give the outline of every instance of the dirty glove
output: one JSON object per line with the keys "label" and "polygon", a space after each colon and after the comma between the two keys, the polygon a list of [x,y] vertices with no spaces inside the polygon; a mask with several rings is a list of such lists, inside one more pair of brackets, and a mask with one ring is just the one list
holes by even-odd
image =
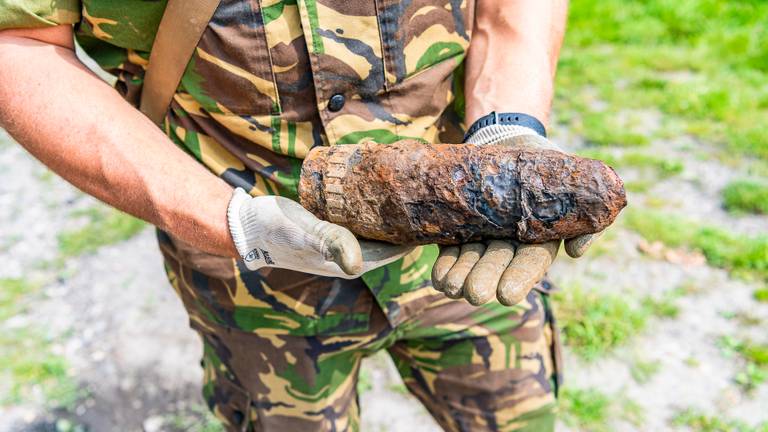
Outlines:
{"label": "dirty glove", "polygon": [[239,187],[234,192],[227,211],[228,224],[236,248],[249,270],[256,270],[266,266],[288,269],[317,275],[339,277],[350,279],[396,260],[410,252],[413,248],[359,240],[346,228],[318,219],[298,203],[287,198],[276,196],[266,196],[252,197]]}
{"label": "dirty glove", "polygon": [[[541,280],[556,257],[561,241],[557,240],[542,244],[521,244],[512,241],[494,240],[486,243],[469,243],[458,246],[443,247],[433,268],[432,277],[434,287],[452,298],[464,298],[473,305],[481,305],[496,297],[503,305],[514,305],[523,300],[531,289]],[[543,126],[534,119],[531,125],[491,124],[470,132],[465,142],[469,144],[484,145],[502,145],[519,148],[562,150],[544,136]],[[565,240],[565,249],[569,256],[576,258],[584,254],[598,234],[589,234]]]}

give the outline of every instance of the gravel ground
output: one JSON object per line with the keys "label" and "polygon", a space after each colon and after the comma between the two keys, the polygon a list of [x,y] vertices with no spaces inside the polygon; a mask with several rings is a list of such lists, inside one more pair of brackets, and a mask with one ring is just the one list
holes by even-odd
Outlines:
{"label": "gravel ground", "polygon": [[[41,281],[42,291],[33,308],[4,324],[8,329],[40,324],[55,336],[54,351],[68,360],[71,375],[86,396],[66,412],[36,400],[0,407],[0,431],[78,430],[78,424],[91,431],[204,430],[195,427],[177,428],[171,418],[199,426],[205,422],[199,388],[201,373],[198,363],[202,346],[187,325],[185,312],[166,281],[152,230],[148,228],[131,240],[101,248],[95,253],[57,262],[57,234],[82,224],[71,212],[100,205],[53,175],[16,145],[0,138],[0,278],[22,278]],[[678,409],[692,407],[753,423],[768,420],[768,385],[761,385],[753,395],[745,395],[732,380],[742,366],[733,358],[724,356],[716,342],[723,334],[765,341],[764,326],[744,326],[729,317],[743,312],[764,323],[768,322],[768,307],[751,299],[756,285],[736,279],[693,258],[677,264],[642,253],[638,248],[640,237],[619,227],[601,246],[608,252],[578,261],[561,257],[552,270],[553,279],[565,289],[576,284],[609,293],[660,294],[684,285],[696,287],[695,293],[679,299],[680,313],[675,319],[653,319],[649,327],[629,344],[589,364],[565,349],[567,385],[576,388],[597,388],[617,399],[630,399],[645,412],[642,427],[620,419],[612,421],[610,431],[669,430],[668,421]],[[768,217],[733,217],[721,209],[717,195],[725,183],[739,174],[738,169],[725,167],[715,160],[693,156],[687,149],[696,143],[681,139],[655,143],[651,150],[683,159],[685,166],[684,174],[658,183],[644,196],[630,196],[630,203],[642,202],[649,197],[663,198],[675,210],[712,223],[727,223],[742,233],[768,232]],[[401,382],[390,360],[383,353],[366,360],[363,375],[369,384],[361,397],[364,431],[435,431],[439,429],[417,401],[402,391]],[[631,377],[630,366],[638,360],[659,362],[659,371],[642,385]],[[579,139],[561,132],[558,138],[570,149],[580,146]],[[562,424],[560,430],[580,430]]]}

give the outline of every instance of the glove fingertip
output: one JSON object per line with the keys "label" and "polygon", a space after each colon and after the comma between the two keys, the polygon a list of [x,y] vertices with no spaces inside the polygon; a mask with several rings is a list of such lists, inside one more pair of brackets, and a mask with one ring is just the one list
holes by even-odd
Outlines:
{"label": "glove fingertip", "polygon": [[584,235],[570,239],[564,242],[564,248],[568,256],[572,258],[579,258],[584,255],[591,245],[596,237],[596,234],[588,234]]}
{"label": "glove fingertip", "polygon": [[497,291],[497,299],[502,305],[509,306],[513,306],[521,302],[529,292],[532,287],[527,288],[521,284],[517,283],[503,283]]}
{"label": "glove fingertip", "polygon": [[333,231],[330,235],[331,237],[327,245],[327,250],[330,255],[332,260],[348,275],[357,275],[363,273],[363,262],[362,251],[359,243],[351,232],[343,228],[339,227],[339,229]]}

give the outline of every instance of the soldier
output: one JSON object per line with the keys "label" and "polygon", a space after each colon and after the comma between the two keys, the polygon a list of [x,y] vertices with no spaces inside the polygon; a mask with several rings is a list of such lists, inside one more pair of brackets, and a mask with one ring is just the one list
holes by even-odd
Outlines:
{"label": "soldier", "polygon": [[[497,285],[505,268],[515,265],[514,251],[541,250],[546,252],[529,274],[544,273],[560,243],[532,246],[498,242],[442,249],[432,246],[411,249],[360,241],[345,229],[316,219],[294,201],[301,160],[313,146],[357,143],[368,139],[387,144],[406,137],[431,142],[462,142],[466,125],[470,125],[467,143],[551,146],[545,137],[554,73],[564,29],[567,0],[474,1],[470,0],[221,0],[191,55],[160,128],[137,110],[153,43],[166,7],[165,1],[33,0],[0,2],[0,124],[33,155],[81,190],[157,226],[168,278],[189,313],[190,323],[203,339],[204,396],[213,412],[233,431],[358,430],[360,413],[355,387],[362,358],[379,350],[387,349],[408,387],[445,430],[553,430],[560,371],[559,348],[545,280],[531,290],[536,278],[502,281],[518,285],[525,298],[512,308],[494,302],[475,307],[460,299],[473,279]],[[86,69],[74,54],[74,39],[100,66],[118,78],[114,90]],[[573,257],[584,253],[589,237],[566,241],[566,249]],[[517,114],[484,116],[495,111]]]}

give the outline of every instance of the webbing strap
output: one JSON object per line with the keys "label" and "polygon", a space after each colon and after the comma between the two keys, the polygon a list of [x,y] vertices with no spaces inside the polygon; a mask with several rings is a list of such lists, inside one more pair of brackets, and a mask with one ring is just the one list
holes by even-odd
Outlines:
{"label": "webbing strap", "polygon": [[163,120],[186,67],[206,27],[221,0],[168,0],[167,6],[161,20],[151,52],[145,76],[141,95],[140,110],[156,124],[160,124]]}

